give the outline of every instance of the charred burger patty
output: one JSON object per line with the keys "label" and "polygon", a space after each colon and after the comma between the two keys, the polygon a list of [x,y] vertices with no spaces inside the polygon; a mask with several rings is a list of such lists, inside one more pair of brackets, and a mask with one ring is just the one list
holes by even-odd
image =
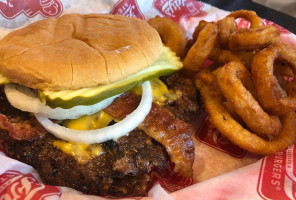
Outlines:
{"label": "charred burger patty", "polygon": [[[53,185],[67,186],[84,192],[90,194],[122,196],[130,195],[133,196],[142,196],[146,194],[148,184],[150,180],[149,172],[156,168],[161,169],[165,169],[170,161],[169,157],[164,146],[140,130],[134,130],[126,136],[122,137],[116,141],[110,140],[102,144],[104,150],[100,155],[93,157],[85,162],[80,163],[71,155],[65,153],[52,144],[59,139],[44,130],[32,116],[30,113],[21,111],[11,106],[7,100],[3,91],[0,94],[0,112],[8,117],[9,121],[17,126],[22,130],[22,134],[35,135],[36,139],[28,141],[24,140],[20,141],[12,139],[7,131],[0,129],[0,139],[4,141],[6,154],[10,157],[19,160],[32,166],[36,169],[45,183]],[[168,77],[162,77],[163,81],[167,83],[168,87],[181,92],[182,96],[173,101],[167,101],[165,107],[173,113],[176,117],[187,121],[198,112],[198,107],[196,106],[197,96],[192,82],[188,79],[180,77],[180,73],[176,73]],[[97,143],[92,146],[97,146]]]}

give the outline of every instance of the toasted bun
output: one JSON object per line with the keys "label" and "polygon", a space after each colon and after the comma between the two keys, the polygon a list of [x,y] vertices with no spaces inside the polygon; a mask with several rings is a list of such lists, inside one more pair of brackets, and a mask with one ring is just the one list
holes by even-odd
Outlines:
{"label": "toasted bun", "polygon": [[35,89],[48,90],[53,90],[76,89],[95,86],[102,84],[108,84],[122,79],[130,75],[138,72],[154,63],[159,57],[161,53],[162,45],[160,37],[157,32],[144,21],[134,18],[130,18],[118,15],[102,14],[90,14],[86,15],[76,14],[69,14],[61,17],[42,20],[34,23],[24,28],[15,31],[9,34],[0,41],[0,72],[12,81]]}

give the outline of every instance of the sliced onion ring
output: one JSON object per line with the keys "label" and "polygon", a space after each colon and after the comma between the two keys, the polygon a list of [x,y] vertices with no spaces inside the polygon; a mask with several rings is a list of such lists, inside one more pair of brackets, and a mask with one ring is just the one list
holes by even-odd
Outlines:
{"label": "sliced onion ring", "polygon": [[69,109],[57,108],[52,109],[44,103],[40,101],[39,97],[29,88],[15,84],[6,84],[5,87],[5,91],[7,98],[11,105],[23,111],[41,114],[49,118],[59,120],[71,119],[75,119],[80,117],[84,115],[90,115],[95,113],[109,106],[118,95],[111,97],[100,102],[99,103],[87,106],[76,106]]}
{"label": "sliced onion ring", "polygon": [[54,123],[50,120],[41,114],[35,114],[36,118],[45,129],[57,137],[64,140],[73,142],[89,144],[100,143],[113,139],[120,137],[128,133],[138,126],[141,122],[142,123],[151,110],[152,102],[152,94],[150,82],[146,81],[142,86],[143,91],[141,101],[138,107],[130,114],[126,118],[119,122],[113,125],[104,128],[93,130],[83,131],[79,130],[75,130],[64,127]]}

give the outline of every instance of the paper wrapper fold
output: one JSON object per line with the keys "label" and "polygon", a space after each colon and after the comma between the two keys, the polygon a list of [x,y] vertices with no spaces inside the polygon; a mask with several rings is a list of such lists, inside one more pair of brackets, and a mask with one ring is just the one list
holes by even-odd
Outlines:
{"label": "paper wrapper fold", "polygon": [[[163,200],[182,199],[287,199],[295,199],[296,189],[296,152],[294,145],[286,150],[264,158],[249,153],[232,144],[217,131],[209,122],[206,113],[203,112],[192,121],[192,126],[195,131],[193,137],[195,145],[195,162],[193,167],[194,173],[193,178],[184,178],[176,176],[168,179],[159,179],[157,173],[151,176],[157,181],[146,197],[120,198],[121,199],[159,199]],[[147,20],[158,15],[170,18],[181,25],[189,39],[200,20],[216,21],[224,17],[229,13],[199,1],[189,0],[156,0],[152,1],[136,0],[87,0],[83,1],[75,0],[44,0],[38,1],[34,0],[22,1],[0,0],[0,39],[10,32],[38,20],[51,17],[56,17],[69,13],[113,13]],[[87,195],[69,188],[44,185],[33,168],[25,164],[7,157],[4,153],[0,153],[0,199],[85,199],[115,199],[110,197],[102,197]],[[278,28],[281,33],[281,40],[296,48],[296,36],[275,23],[262,19],[262,23],[272,25]],[[237,22],[239,27],[248,27],[248,22],[240,18]]]}

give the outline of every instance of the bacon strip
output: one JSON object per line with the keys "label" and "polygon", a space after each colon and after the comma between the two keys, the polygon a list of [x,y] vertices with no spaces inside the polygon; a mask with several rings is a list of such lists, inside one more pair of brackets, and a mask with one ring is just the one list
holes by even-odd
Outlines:
{"label": "bacon strip", "polygon": [[0,115],[0,130],[5,130],[9,132],[9,136],[13,139],[18,140],[30,140],[37,139],[47,134],[47,132],[38,122],[38,121],[32,118],[33,119],[23,121],[19,123],[10,123],[8,119],[5,115],[1,114]]}
{"label": "bacon strip", "polygon": [[[163,145],[166,149],[170,157],[171,161],[175,163],[175,167],[174,170],[181,175],[188,177],[192,177],[192,167],[194,159],[194,145],[191,137],[192,131],[188,124],[176,118],[171,112],[166,109],[161,107],[153,102],[153,104],[150,112],[146,118],[138,127],[138,129],[142,130],[148,135]],[[140,98],[132,93],[125,93],[118,98],[109,106],[104,110],[113,117],[119,119],[123,119],[127,115],[131,113],[138,105],[140,101]]]}
{"label": "bacon strip", "polygon": [[0,87],[0,131],[5,130],[9,132],[9,136],[13,139],[18,140],[30,140],[37,139],[44,136],[47,132],[38,122],[35,118],[32,117],[29,113],[25,112],[23,112],[11,106],[8,102],[2,89]]}
{"label": "bacon strip", "polygon": [[1,114],[0,115],[0,130],[5,130],[9,132],[10,133],[14,132],[14,127],[10,123],[5,115]]}

